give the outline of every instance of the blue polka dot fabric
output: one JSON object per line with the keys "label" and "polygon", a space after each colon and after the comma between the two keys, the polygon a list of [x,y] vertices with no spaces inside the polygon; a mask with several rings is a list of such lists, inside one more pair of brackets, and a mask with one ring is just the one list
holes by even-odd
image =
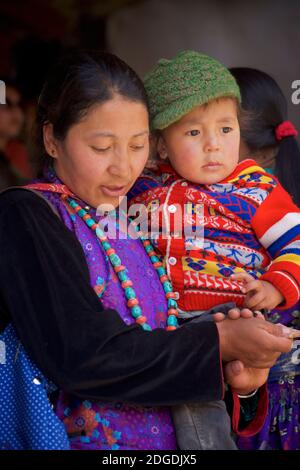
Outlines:
{"label": "blue polka dot fabric", "polygon": [[8,325],[0,336],[0,450],[66,450],[70,448],[66,432],[63,424],[54,413],[48,395],[55,388],[43,375],[27,355],[12,325]]}

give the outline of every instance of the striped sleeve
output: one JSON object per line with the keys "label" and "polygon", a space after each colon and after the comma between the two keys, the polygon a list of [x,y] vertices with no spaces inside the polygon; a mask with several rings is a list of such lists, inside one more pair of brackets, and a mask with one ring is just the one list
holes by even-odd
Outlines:
{"label": "striped sleeve", "polygon": [[285,303],[279,306],[285,309],[294,306],[300,297],[300,211],[286,191],[278,184],[260,206],[252,220],[252,226],[261,245],[266,249],[272,260],[267,271],[260,279],[270,282],[281,292],[285,299]]}

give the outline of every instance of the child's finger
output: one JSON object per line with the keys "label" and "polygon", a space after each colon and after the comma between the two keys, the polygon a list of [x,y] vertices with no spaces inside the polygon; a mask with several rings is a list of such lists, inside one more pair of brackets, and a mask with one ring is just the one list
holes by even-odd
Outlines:
{"label": "child's finger", "polygon": [[300,338],[300,331],[292,328],[290,328],[291,332],[289,337],[292,339],[299,338]]}
{"label": "child's finger", "polygon": [[256,318],[260,318],[264,320],[266,320],[266,319],[262,312],[258,310],[255,310],[253,313],[253,314]]}
{"label": "child's finger", "polygon": [[244,282],[249,282],[253,280],[255,278],[249,274],[245,272],[239,272],[241,273],[236,273],[231,275],[230,277],[232,280]]}
{"label": "child's finger", "polygon": [[266,307],[261,303],[265,300],[263,292],[257,292],[256,294],[252,295],[248,294],[245,299],[244,305],[248,308],[254,310],[260,310]]}
{"label": "child's finger", "polygon": [[249,282],[245,283],[241,290],[242,290],[243,293],[247,293],[253,291],[257,291],[255,292],[261,291],[263,287],[262,283],[258,280],[253,280],[253,277],[251,282]]}

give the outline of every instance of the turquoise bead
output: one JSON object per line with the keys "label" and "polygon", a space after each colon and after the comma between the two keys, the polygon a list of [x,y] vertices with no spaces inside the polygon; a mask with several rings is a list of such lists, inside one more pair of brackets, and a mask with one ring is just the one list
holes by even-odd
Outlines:
{"label": "turquoise bead", "polygon": [[134,290],[130,287],[127,287],[123,290],[125,291],[125,295],[128,300],[135,298],[136,298],[136,294]]}
{"label": "turquoise bead", "polygon": [[150,245],[146,245],[145,249],[147,253],[153,250],[152,246]]}
{"label": "turquoise bead", "polygon": [[93,219],[89,218],[91,219],[88,219],[85,221],[88,226],[91,227],[96,223]]}
{"label": "turquoise bead", "polygon": [[71,207],[75,209],[78,205],[74,200],[69,200],[69,203]]}
{"label": "turquoise bead", "polygon": [[111,244],[110,246],[109,242],[104,241],[103,243],[102,241],[102,245],[103,247],[106,251],[111,248]]}
{"label": "turquoise bead", "polygon": [[152,330],[151,326],[146,323],[145,322],[142,326],[145,331],[152,331]]}
{"label": "turquoise bead", "polygon": [[173,299],[168,299],[168,308],[176,308],[178,307],[177,302]]}
{"label": "turquoise bead", "polygon": [[167,322],[169,326],[177,326],[178,324],[176,316],[172,315],[171,314],[168,318]]}
{"label": "turquoise bead", "polygon": [[77,213],[80,217],[83,217],[86,213],[84,210],[84,209],[81,208]]}
{"label": "turquoise bead", "polygon": [[120,260],[119,256],[114,253],[110,255],[109,256],[110,260],[113,266],[116,267],[114,266],[119,266],[121,264],[121,260]]}
{"label": "turquoise bead", "polygon": [[156,270],[158,274],[159,277],[161,277],[161,276],[166,274],[165,269],[162,267],[158,267]]}
{"label": "turquoise bead", "polygon": [[121,282],[128,280],[128,277],[125,271],[124,269],[124,271],[120,271],[118,274],[118,277]]}
{"label": "turquoise bead", "polygon": [[132,316],[135,318],[139,318],[137,317],[141,316],[142,312],[141,308],[137,305],[135,307],[134,305],[131,309]]}
{"label": "turquoise bead", "polygon": [[[99,227],[98,225],[95,231],[98,238],[100,238],[106,235],[104,233]],[[103,243],[102,241],[101,243]]]}
{"label": "turquoise bead", "polygon": [[164,283],[163,281],[163,286],[165,293],[172,292],[172,286],[170,282],[169,281],[165,281]]}
{"label": "turquoise bead", "polygon": [[150,258],[152,262],[152,263],[159,262],[159,258],[156,256],[151,256]]}

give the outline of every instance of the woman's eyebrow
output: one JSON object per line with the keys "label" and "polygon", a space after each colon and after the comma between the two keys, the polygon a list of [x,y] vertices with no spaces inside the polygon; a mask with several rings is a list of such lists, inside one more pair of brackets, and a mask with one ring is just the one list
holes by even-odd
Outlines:
{"label": "woman's eyebrow", "polygon": [[110,132],[100,131],[94,131],[89,134],[89,137],[96,137],[100,136],[109,137],[113,137],[116,135]]}
{"label": "woman's eyebrow", "polygon": [[[89,137],[115,137],[117,136],[113,133],[104,131],[94,131],[96,132],[91,132],[89,135]],[[138,133],[132,136],[134,137],[138,137],[144,135],[148,135],[149,133],[148,129]]]}
{"label": "woman's eyebrow", "polygon": [[145,130],[141,132],[140,132],[137,134],[133,135],[133,137],[138,137],[144,135],[149,135],[149,130]]}

